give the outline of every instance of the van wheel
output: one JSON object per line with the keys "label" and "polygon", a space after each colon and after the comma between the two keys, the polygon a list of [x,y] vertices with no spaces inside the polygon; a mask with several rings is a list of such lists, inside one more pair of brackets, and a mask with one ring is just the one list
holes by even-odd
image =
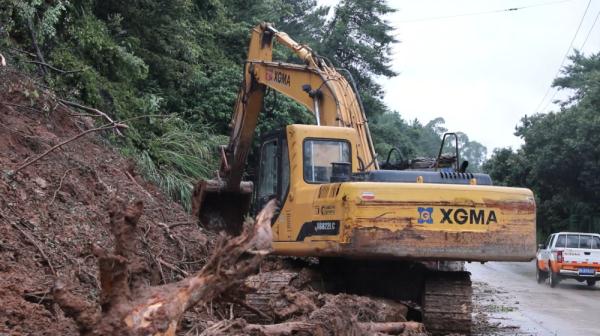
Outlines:
{"label": "van wheel", "polygon": [[592,287],[595,286],[596,282],[596,280],[591,279],[587,279],[589,280],[586,280],[588,286]]}
{"label": "van wheel", "polygon": [[559,277],[558,274],[552,271],[550,271],[550,277],[549,275],[550,283],[550,287],[553,288],[557,285],[559,281]]}
{"label": "van wheel", "polygon": [[537,265],[536,263],[536,279],[538,284],[540,284],[544,282],[547,278],[548,277],[547,272],[541,271]]}

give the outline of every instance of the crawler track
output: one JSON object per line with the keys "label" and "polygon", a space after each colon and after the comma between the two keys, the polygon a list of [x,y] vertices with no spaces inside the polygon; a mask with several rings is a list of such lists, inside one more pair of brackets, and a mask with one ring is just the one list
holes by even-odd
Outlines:
{"label": "crawler track", "polygon": [[[305,278],[312,283],[309,287],[320,292],[353,294],[384,298],[409,304],[408,320],[422,321],[433,335],[463,334],[468,336],[471,332],[472,290],[469,272],[462,271],[433,271],[424,264],[396,261],[350,260],[334,258],[324,259],[317,265],[286,265],[280,270],[263,273],[252,277],[247,285],[258,290],[246,297],[248,303],[262,311],[270,313],[272,301],[282,288],[299,278]],[[257,320],[256,314],[246,311],[247,315],[242,315],[250,320]],[[312,270],[300,277],[300,269]]]}
{"label": "crawler track", "polygon": [[470,272],[446,272],[439,271],[435,272],[429,272],[426,277],[424,293],[422,302],[423,320],[429,332],[435,335],[444,335],[454,333],[469,335],[471,334],[472,291],[470,276]]}

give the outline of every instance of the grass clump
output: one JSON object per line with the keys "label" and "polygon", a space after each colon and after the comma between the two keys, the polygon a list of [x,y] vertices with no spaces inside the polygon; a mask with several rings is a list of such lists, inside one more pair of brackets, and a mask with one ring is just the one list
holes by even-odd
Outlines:
{"label": "grass clump", "polygon": [[144,177],[155,184],[173,199],[179,202],[188,210],[190,209],[191,194],[194,184],[201,179],[213,177],[218,167],[219,162],[217,152],[218,146],[226,143],[226,137],[212,134],[209,127],[189,124],[177,117],[170,117],[163,120],[161,126],[162,134],[156,136],[146,143],[145,148],[132,155],[136,160],[138,168]]}

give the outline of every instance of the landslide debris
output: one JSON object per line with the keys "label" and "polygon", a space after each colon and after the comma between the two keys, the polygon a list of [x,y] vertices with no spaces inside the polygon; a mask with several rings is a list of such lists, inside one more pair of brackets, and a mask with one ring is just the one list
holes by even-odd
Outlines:
{"label": "landslide debris", "polygon": [[[103,294],[101,273],[98,267],[98,249],[105,251],[127,247],[128,285],[134,288],[152,288],[185,280],[208,265],[207,275],[215,274],[229,277],[238,267],[221,274],[218,251],[224,246],[215,234],[202,230],[180,205],[169,200],[155,187],[136,174],[135,165],[115,151],[100,133],[90,133],[64,145],[15,173],[15,169],[66,140],[95,127],[93,117],[83,115],[58,102],[54,95],[42,88],[32,79],[11,70],[2,70],[0,88],[0,300],[0,334],[17,335],[78,335],[82,330],[72,317],[68,304],[74,309],[110,302]],[[415,335],[426,334],[420,323],[406,321],[407,307],[395,301],[345,294],[328,294],[318,290],[319,277],[309,268],[292,267],[273,256],[262,264],[258,274],[249,276],[240,287],[227,289],[218,297],[188,310],[179,321],[177,335],[284,335],[371,335],[376,334]],[[127,205],[139,208],[130,241],[124,244],[114,233],[114,217]]]}
{"label": "landslide debris", "polygon": [[54,303],[50,290],[56,277],[72,285],[73,289],[91,301],[97,300],[100,287],[97,262],[90,248],[91,243],[108,248],[114,243],[109,231],[108,203],[115,195],[127,200],[142,200],[146,206],[139,222],[140,238],[136,245],[142,272],[139,277],[149,284],[167,283],[180,279],[200,268],[204,263],[211,246],[212,237],[195,225],[182,225],[186,223],[195,223],[180,205],[167,199],[157,188],[136,175],[132,163],[114,150],[97,134],[91,134],[63,146],[12,176],[7,175],[22,163],[66,139],[93,127],[92,117],[73,116],[78,113],[58,104],[49,93],[41,89],[30,79],[18,73],[7,70],[0,73],[0,167],[2,176],[0,180],[0,300],[0,334],[19,335],[76,335],[77,329],[72,319],[66,317]]}

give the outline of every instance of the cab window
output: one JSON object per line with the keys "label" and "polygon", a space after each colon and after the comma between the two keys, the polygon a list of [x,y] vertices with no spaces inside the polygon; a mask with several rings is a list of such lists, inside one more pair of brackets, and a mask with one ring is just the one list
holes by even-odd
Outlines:
{"label": "cab window", "polygon": [[261,149],[261,157],[260,155],[261,162],[259,174],[258,199],[267,199],[277,194],[277,174],[278,170],[277,163],[277,140],[273,139],[264,143]]}
{"label": "cab window", "polygon": [[551,247],[551,243],[552,239],[554,236],[555,235],[552,235],[548,237],[546,242],[545,245],[544,245],[546,249],[547,249]]}
{"label": "cab window", "polygon": [[281,205],[283,204],[287,195],[289,188],[290,173],[289,156],[288,150],[287,141],[284,140],[282,144],[282,154],[281,167],[282,165],[281,174],[282,174],[281,179],[281,192],[279,200]]}
{"label": "cab window", "polygon": [[332,170],[332,162],[350,162],[351,156],[349,142],[342,140],[332,140],[311,139],[305,140],[303,148],[304,176],[305,181],[309,183],[329,183],[331,178]]}
{"label": "cab window", "polygon": [[558,235],[554,234],[551,236],[551,240],[547,247],[547,248],[551,248],[556,240],[556,239]]}
{"label": "cab window", "polygon": [[592,237],[588,235],[580,235],[579,248],[588,249],[592,248],[591,247],[592,241]]}
{"label": "cab window", "polygon": [[566,239],[565,235],[559,235],[556,241],[555,247],[558,248],[564,248],[566,244]]}
{"label": "cab window", "polygon": [[566,249],[567,248],[579,248],[579,236],[577,235],[567,235]]}
{"label": "cab window", "polygon": [[593,236],[592,243],[592,249],[600,249],[600,237],[596,236]]}

